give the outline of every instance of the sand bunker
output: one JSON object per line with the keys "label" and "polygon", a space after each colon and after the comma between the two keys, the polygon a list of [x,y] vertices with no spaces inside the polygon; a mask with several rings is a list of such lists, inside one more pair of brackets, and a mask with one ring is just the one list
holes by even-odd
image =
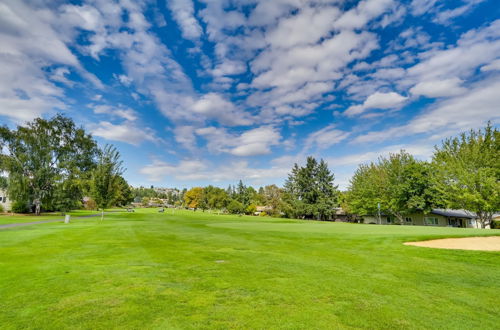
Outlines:
{"label": "sand bunker", "polygon": [[403,243],[406,245],[410,245],[414,246],[435,248],[450,249],[472,250],[491,251],[500,251],[500,236],[492,236],[490,237],[479,237],[457,238],[452,238],[431,240],[415,242],[409,242]]}

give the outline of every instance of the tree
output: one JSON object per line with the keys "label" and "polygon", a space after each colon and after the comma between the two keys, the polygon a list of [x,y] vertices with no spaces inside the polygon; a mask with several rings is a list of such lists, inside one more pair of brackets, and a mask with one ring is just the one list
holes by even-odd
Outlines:
{"label": "tree", "polygon": [[204,206],[202,201],[203,195],[203,188],[201,187],[194,187],[187,191],[184,195],[184,200],[187,207],[195,210],[201,206]]}
{"label": "tree", "polygon": [[430,169],[428,164],[417,160],[402,149],[398,154],[390,154],[388,158],[380,157],[377,163],[372,163],[368,165],[360,165],[352,178],[347,196],[349,209],[360,215],[375,214],[380,204],[380,211],[392,215],[398,219],[399,223],[404,224],[404,216],[419,210],[426,212],[430,211],[435,202],[432,185],[429,179]]}
{"label": "tree", "polygon": [[334,186],[334,175],[330,171],[327,164],[324,160],[321,160],[317,167],[316,176],[317,188],[319,192],[317,199],[316,206],[316,217],[321,220],[326,220],[331,218],[335,213],[335,209],[338,205],[338,186]]}
{"label": "tree", "polygon": [[246,186],[245,186],[241,180],[240,180],[237,186],[236,191],[234,198],[246,207],[250,204],[250,196],[251,190],[250,192]]}
{"label": "tree", "polygon": [[127,181],[120,175],[118,175],[115,182],[115,186],[116,194],[114,202],[116,206],[124,206],[130,204],[134,199],[133,193],[131,188]]}
{"label": "tree", "polygon": [[[2,189],[3,190],[8,188],[8,179],[5,177],[1,175],[0,176],[0,189]],[[1,170],[1,166],[0,164],[0,168]]]}
{"label": "tree", "polygon": [[369,164],[363,164],[359,165],[350,181],[350,185],[346,197],[348,202],[347,203],[351,212],[361,215],[376,214],[378,209],[377,207],[382,201],[381,191],[385,181],[385,174],[373,163]]}
{"label": "tree", "polygon": [[471,131],[467,133],[463,133],[458,137],[446,139],[440,147],[436,147],[432,162],[433,170],[433,182],[444,203],[447,207],[467,210],[475,213],[483,229],[492,222],[492,215],[500,209],[500,131],[489,124],[483,130]]}
{"label": "tree", "polygon": [[[96,144],[90,135],[85,132],[83,128],[77,128],[72,120],[62,115],[57,115],[51,119],[47,120],[38,118],[24,126],[19,126],[14,131],[5,126],[0,127],[0,145],[8,152],[2,155],[1,166],[9,175],[9,194],[13,200],[23,203],[30,203],[36,205],[36,214],[39,215],[41,205],[55,205],[54,198],[59,198],[66,192],[65,187],[72,186],[65,198],[72,196],[77,201],[82,189],[76,189],[78,182],[87,178],[86,176],[95,164],[94,160],[97,150]],[[63,189],[56,194],[55,190],[59,188]],[[66,182],[70,180],[74,182],[70,184]],[[78,196],[73,196],[76,192]]]}
{"label": "tree", "polygon": [[221,209],[226,207],[229,201],[229,198],[227,194],[226,190],[216,187],[210,185],[204,188],[204,196],[205,202],[208,208],[213,209]]}
{"label": "tree", "polygon": [[330,171],[326,162],[322,159],[319,163],[312,157],[308,157],[304,167],[300,167],[295,163],[285,185],[285,190],[284,199],[287,205],[284,208],[287,214],[297,217],[309,219],[327,220],[331,217],[338,202],[338,198],[337,187],[333,185],[334,180],[334,176]]}
{"label": "tree", "polygon": [[231,184],[230,184],[226,190],[226,192],[229,198],[234,198],[234,189]]}
{"label": "tree", "polygon": [[231,200],[227,207],[228,212],[232,214],[241,214],[245,212],[245,207],[243,204],[236,200]]}
{"label": "tree", "polygon": [[117,183],[124,170],[122,166],[122,162],[120,159],[120,155],[116,148],[110,145],[106,145],[104,149],[99,152],[98,162],[96,167],[92,174],[91,187],[91,193],[92,197],[96,203],[97,207],[101,209],[101,221],[103,220],[104,214],[104,209],[112,205],[118,194],[117,189]]}
{"label": "tree", "polygon": [[248,205],[245,209],[245,213],[248,215],[254,215],[257,210],[256,205],[252,204]]}
{"label": "tree", "polygon": [[55,187],[53,198],[52,197],[53,202],[51,206],[55,209],[59,210],[64,214],[69,211],[77,208],[81,207],[81,201],[83,197],[82,184],[79,179],[74,177],[71,177],[66,180],[57,184],[56,189]]}
{"label": "tree", "polygon": [[263,196],[264,201],[265,205],[270,207],[272,211],[270,212],[274,215],[278,214],[281,210],[283,206],[282,199],[282,190],[277,186],[273,184],[274,185],[268,185],[263,188],[262,187],[262,192],[259,188],[259,195]]}

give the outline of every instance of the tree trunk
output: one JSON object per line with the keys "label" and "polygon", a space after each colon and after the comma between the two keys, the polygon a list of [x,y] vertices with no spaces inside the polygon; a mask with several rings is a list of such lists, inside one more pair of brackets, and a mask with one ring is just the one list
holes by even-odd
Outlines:
{"label": "tree trunk", "polygon": [[484,230],[489,223],[491,227],[492,217],[492,213],[488,212],[477,212],[478,218],[481,224],[481,228]]}
{"label": "tree trunk", "polygon": [[101,212],[101,221],[103,221],[104,214],[104,210],[102,207]]}
{"label": "tree trunk", "polygon": [[397,213],[394,213],[394,214],[399,221],[401,225],[404,225],[404,221],[403,216]]}

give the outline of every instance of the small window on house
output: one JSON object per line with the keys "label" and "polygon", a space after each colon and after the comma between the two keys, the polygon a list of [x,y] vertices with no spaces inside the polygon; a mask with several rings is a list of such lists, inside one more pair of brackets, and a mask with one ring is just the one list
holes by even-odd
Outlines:
{"label": "small window on house", "polygon": [[434,217],[425,217],[425,219],[424,220],[426,225],[438,225],[438,219]]}
{"label": "small window on house", "polygon": [[406,217],[405,220],[405,222],[410,223],[412,222],[412,218],[410,217]]}
{"label": "small window on house", "polygon": [[6,197],[0,197],[0,202],[5,203],[6,203]]}
{"label": "small window on house", "polygon": [[387,223],[392,223],[392,219],[389,217],[387,217]]}

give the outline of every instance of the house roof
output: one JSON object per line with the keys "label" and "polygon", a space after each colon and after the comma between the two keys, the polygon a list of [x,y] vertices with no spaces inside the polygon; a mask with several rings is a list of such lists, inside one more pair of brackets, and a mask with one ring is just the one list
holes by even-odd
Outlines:
{"label": "house roof", "polygon": [[430,212],[433,214],[440,215],[448,217],[465,218],[473,219],[476,217],[474,213],[464,210],[441,209],[440,209],[434,209]]}

